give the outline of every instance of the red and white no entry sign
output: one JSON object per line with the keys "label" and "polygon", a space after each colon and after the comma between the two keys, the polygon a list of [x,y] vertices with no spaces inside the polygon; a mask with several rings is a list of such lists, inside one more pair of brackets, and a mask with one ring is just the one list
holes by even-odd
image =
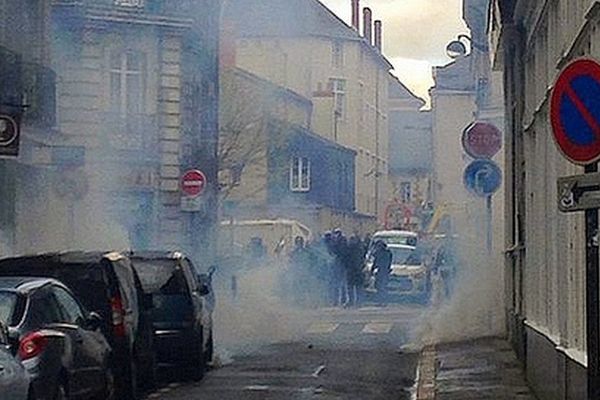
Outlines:
{"label": "red and white no entry sign", "polygon": [[477,121],[467,127],[463,133],[462,141],[465,151],[472,157],[476,159],[489,159],[496,155],[502,148],[502,133],[497,127],[490,123]]}
{"label": "red and white no entry sign", "polygon": [[202,171],[198,170],[190,170],[185,173],[182,177],[181,182],[181,190],[184,196],[192,197],[196,197],[201,195],[205,188],[207,183],[207,179],[205,175]]}

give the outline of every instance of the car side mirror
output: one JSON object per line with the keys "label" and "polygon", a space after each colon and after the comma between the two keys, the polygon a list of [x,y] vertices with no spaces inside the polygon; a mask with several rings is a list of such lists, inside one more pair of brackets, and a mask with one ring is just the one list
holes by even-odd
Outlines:
{"label": "car side mirror", "polygon": [[210,294],[210,289],[209,285],[205,284],[201,284],[199,288],[199,292],[200,296],[206,296]]}
{"label": "car side mirror", "polygon": [[102,317],[99,314],[95,312],[90,312],[86,320],[86,328],[90,330],[95,330],[99,329],[102,325],[103,319],[102,321]]}
{"label": "car side mirror", "polygon": [[209,268],[208,273],[209,277],[212,278],[212,277],[217,270],[219,268],[215,265],[214,265]]}

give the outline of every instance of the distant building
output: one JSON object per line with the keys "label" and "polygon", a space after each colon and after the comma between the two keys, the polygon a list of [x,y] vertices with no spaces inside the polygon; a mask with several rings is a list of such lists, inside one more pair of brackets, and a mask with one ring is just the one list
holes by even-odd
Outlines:
{"label": "distant building", "polygon": [[583,173],[583,169],[568,162],[561,154],[554,142],[549,116],[552,90],[560,71],[572,61],[582,57],[600,60],[600,2],[589,0],[560,0],[552,1],[494,0],[491,5],[490,36],[494,66],[505,74],[507,117],[506,126],[506,260],[507,282],[506,305],[510,337],[526,367],[528,380],[539,398],[551,400],[587,399],[586,370],[587,365],[586,304],[585,291],[586,285],[585,234],[585,222],[582,214],[565,214],[558,211],[557,178]]}
{"label": "distant building", "polygon": [[420,214],[424,205],[432,200],[431,188],[432,182],[432,150],[431,111],[421,111],[425,105],[425,101],[414,94],[394,76],[390,76],[389,99],[389,129],[390,133],[389,154],[389,167],[390,199],[386,212],[386,222],[387,228],[399,227],[409,229],[421,229],[421,219]]}
{"label": "distant building", "polygon": [[221,79],[221,135],[220,146],[222,211],[224,220],[232,218],[242,220],[291,218],[300,220],[317,233],[331,228],[332,224],[343,226],[354,217],[355,152],[327,139],[317,135],[310,130],[313,102],[292,91],[238,68],[223,68]]}
{"label": "distant building", "polygon": [[[193,255],[210,253],[210,236],[216,220],[216,162],[218,91],[218,67],[217,46],[219,9],[216,2],[200,0],[179,0],[175,1],[83,0],[84,1],[37,2],[43,12],[30,11],[30,27],[45,27],[32,41],[40,59],[54,71],[39,89],[47,97],[42,103],[49,113],[45,129],[28,129],[24,131],[21,155],[17,160],[8,162],[16,171],[14,175],[16,213],[12,235],[17,251],[96,246],[100,247],[127,246],[134,248],[182,248]],[[181,210],[179,179],[187,168],[201,168],[209,179],[203,207],[197,213],[186,213]],[[19,7],[10,4],[4,16]]]}
{"label": "distant building", "polygon": [[[291,90],[312,101],[311,130],[326,139],[356,151],[355,174],[356,219],[358,227],[366,215],[371,218],[373,228],[382,220],[388,196],[388,75],[391,65],[381,53],[379,39],[376,44],[373,40],[370,9],[365,11],[365,28],[361,36],[357,26],[351,28],[317,0],[232,0],[227,2],[224,14],[229,35],[235,39],[230,41],[232,48],[224,48],[236,62],[237,66]],[[358,8],[354,7],[354,21],[358,20]],[[378,27],[375,37],[380,38],[381,31]]]}
{"label": "distant building", "polygon": [[[460,223],[461,235],[475,246],[487,247],[484,239],[486,211],[485,199],[475,197],[465,188],[463,177],[465,169],[473,160],[463,149],[462,136],[465,129],[476,120],[491,123],[502,130],[504,121],[504,110],[502,98],[503,83],[500,74],[491,71],[489,50],[487,45],[486,32],[488,17],[488,0],[465,0],[463,4],[463,17],[472,34],[464,42],[468,50],[467,54],[456,57],[450,64],[433,68],[434,87],[430,91],[432,102],[433,162],[433,197],[436,207],[447,209],[455,224]],[[500,258],[503,250],[503,188],[493,195],[493,255]],[[503,166],[504,154],[501,150],[493,159],[499,166]]]}

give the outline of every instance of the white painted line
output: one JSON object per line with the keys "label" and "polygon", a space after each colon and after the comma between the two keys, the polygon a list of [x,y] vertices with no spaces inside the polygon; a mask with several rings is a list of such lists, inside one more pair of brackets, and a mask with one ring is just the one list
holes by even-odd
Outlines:
{"label": "white painted line", "polygon": [[332,333],[338,328],[340,324],[339,323],[317,322],[318,323],[313,323],[310,327],[308,331],[309,334],[327,334]]}
{"label": "white painted line", "polygon": [[369,334],[389,334],[393,327],[393,323],[369,323],[363,328],[362,333]]}
{"label": "white painted line", "polygon": [[249,391],[267,391],[269,390],[269,386],[263,385],[252,385],[250,386],[246,386],[244,389],[244,390]]}
{"label": "white painted line", "polygon": [[326,366],[324,365],[322,365],[318,367],[312,375],[314,378],[318,378],[326,369]]}

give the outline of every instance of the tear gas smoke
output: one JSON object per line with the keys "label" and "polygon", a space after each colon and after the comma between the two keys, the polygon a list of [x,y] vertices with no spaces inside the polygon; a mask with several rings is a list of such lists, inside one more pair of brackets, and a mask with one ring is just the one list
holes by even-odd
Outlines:
{"label": "tear gas smoke", "polygon": [[214,315],[215,321],[215,333],[220,347],[217,351],[221,359],[250,352],[264,345],[282,342],[289,342],[298,339],[310,323],[310,313],[306,310],[290,305],[288,301],[292,293],[282,296],[280,283],[286,272],[285,262],[274,262],[251,270],[235,272],[237,284],[237,291],[234,296],[230,285],[232,274],[220,272],[216,283],[217,303],[217,309]]}
{"label": "tear gas smoke", "polygon": [[461,234],[457,241],[455,250],[459,259],[452,295],[439,305],[432,305],[422,324],[415,332],[416,341],[422,344],[430,344],[472,339],[471,338],[502,335],[504,331],[504,310],[502,257],[498,254],[489,255],[481,239],[483,235],[471,226],[465,223],[456,227]]}

